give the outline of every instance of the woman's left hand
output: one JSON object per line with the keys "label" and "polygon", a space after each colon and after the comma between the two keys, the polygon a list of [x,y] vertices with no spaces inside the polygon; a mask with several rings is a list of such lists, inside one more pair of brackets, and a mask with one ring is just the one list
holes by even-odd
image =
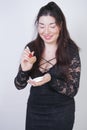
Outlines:
{"label": "woman's left hand", "polygon": [[30,79],[27,81],[30,85],[35,86],[40,86],[50,81],[51,79],[51,75],[48,73],[44,75],[42,79],[42,80],[37,82],[32,79]]}

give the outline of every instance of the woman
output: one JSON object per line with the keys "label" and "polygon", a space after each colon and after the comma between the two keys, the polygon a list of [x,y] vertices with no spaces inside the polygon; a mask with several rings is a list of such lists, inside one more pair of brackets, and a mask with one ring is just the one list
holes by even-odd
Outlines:
{"label": "woman", "polygon": [[[75,117],[74,113],[75,111],[75,107],[74,96],[77,94],[79,86],[80,74],[80,65],[79,50],[77,46],[72,39],[71,39],[67,30],[66,23],[64,15],[61,10],[56,3],[52,2],[49,2],[49,3],[41,8],[37,16],[35,23],[37,27],[37,36],[35,40],[27,44],[21,57],[21,61],[18,73],[16,77],[15,78],[15,84],[18,89],[23,89],[28,83],[31,84],[30,94],[29,97],[27,105],[26,126],[26,130],[72,130],[74,122]],[[36,78],[39,77],[39,79]]]}

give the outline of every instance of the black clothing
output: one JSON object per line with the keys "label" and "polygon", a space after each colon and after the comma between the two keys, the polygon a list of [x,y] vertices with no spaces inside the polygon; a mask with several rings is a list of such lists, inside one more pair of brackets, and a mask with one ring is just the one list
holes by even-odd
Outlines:
{"label": "black clothing", "polygon": [[[20,69],[15,79],[15,84],[18,89],[22,89],[27,85],[27,81],[29,78],[30,75],[32,79],[33,78],[38,77],[43,75],[46,73],[50,73],[50,74],[52,78],[49,82],[41,86],[39,86],[35,87],[31,86],[30,93],[27,105],[26,124],[26,130],[67,130],[72,130],[74,121],[75,104],[74,100],[74,96],[75,96],[77,92],[79,87],[80,71],[80,60],[78,52],[76,51],[73,55],[71,61],[71,63],[69,67],[69,78],[67,81],[63,74],[63,70],[59,69],[62,68],[56,64],[54,65],[48,70],[42,73],[39,69],[40,68],[36,68],[33,72],[32,70],[28,71],[25,72]],[[32,48],[31,47],[31,43],[29,47],[32,51],[34,49]]]}

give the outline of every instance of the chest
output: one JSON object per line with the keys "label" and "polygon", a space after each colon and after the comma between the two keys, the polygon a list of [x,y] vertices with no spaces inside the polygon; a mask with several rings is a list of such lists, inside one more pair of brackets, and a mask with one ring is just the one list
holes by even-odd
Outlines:
{"label": "chest", "polygon": [[52,54],[47,53],[49,54],[43,56],[41,59],[40,63],[39,68],[41,72],[46,72],[47,71],[56,64],[56,58],[55,54],[50,53]]}

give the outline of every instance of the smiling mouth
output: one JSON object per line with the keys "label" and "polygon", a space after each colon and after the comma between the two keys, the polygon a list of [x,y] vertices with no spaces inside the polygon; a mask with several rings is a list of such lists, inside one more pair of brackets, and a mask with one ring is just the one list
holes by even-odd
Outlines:
{"label": "smiling mouth", "polygon": [[49,40],[53,37],[49,35],[45,35],[44,38],[47,40]]}

